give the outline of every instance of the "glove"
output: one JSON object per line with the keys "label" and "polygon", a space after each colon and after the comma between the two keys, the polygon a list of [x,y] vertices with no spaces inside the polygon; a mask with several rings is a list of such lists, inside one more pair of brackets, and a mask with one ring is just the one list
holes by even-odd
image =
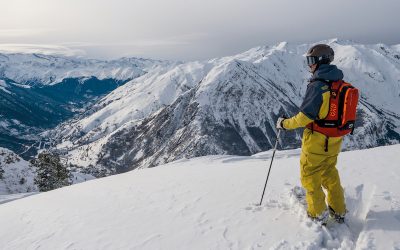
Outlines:
{"label": "glove", "polygon": [[279,117],[277,121],[276,126],[277,129],[281,129],[285,130],[285,128],[283,126],[283,121],[287,118],[283,117]]}

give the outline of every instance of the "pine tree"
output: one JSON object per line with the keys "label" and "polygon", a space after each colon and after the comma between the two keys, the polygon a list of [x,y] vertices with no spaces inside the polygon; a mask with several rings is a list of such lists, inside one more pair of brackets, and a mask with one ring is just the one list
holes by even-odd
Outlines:
{"label": "pine tree", "polygon": [[3,178],[4,171],[2,162],[0,160],[0,179],[4,179]]}
{"label": "pine tree", "polygon": [[36,176],[34,182],[38,187],[40,191],[48,191],[59,188],[65,186],[70,185],[69,176],[70,174],[66,166],[61,163],[59,155],[54,153],[47,152],[43,152],[38,155],[38,158],[32,160],[31,163],[36,169]]}

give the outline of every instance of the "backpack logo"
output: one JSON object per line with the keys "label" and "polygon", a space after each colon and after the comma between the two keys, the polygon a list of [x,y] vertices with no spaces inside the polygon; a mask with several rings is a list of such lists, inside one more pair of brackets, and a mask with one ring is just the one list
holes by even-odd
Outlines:
{"label": "backpack logo", "polygon": [[337,111],[337,107],[335,103],[331,103],[330,107],[330,111],[328,112],[330,112],[330,116],[334,117],[335,115],[336,117]]}

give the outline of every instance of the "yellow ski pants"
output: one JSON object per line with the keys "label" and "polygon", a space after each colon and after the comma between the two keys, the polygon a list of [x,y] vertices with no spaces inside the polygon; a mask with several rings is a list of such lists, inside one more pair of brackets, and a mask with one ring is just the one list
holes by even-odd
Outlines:
{"label": "yellow ski pants", "polygon": [[[310,216],[316,217],[322,214],[327,208],[326,202],[337,214],[345,214],[346,209],[345,205],[343,189],[341,185],[339,175],[336,166],[338,155],[341,149],[342,137],[330,137],[328,140],[328,151],[325,153],[325,146],[326,136],[316,132],[312,132],[308,129],[305,129],[303,134],[302,145],[302,151],[300,159],[301,173],[301,182],[306,191],[307,211]],[[327,197],[326,196],[322,188],[326,189]]]}

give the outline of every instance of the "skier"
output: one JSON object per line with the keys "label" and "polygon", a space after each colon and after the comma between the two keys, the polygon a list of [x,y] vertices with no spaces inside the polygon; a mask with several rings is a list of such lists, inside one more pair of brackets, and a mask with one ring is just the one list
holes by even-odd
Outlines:
{"label": "skier", "polygon": [[[278,118],[276,127],[279,129],[290,130],[302,127],[306,127],[303,133],[302,144],[302,150],[300,159],[301,175],[301,181],[302,185],[306,191],[307,213],[311,219],[320,223],[325,224],[329,217],[334,218],[338,223],[343,223],[346,211],[343,189],[341,185],[339,175],[336,166],[338,155],[341,149],[342,140],[342,136],[332,137],[327,136],[324,132],[324,128],[319,128],[319,132],[315,131],[314,127],[318,127],[318,121],[324,120],[328,116],[328,112],[335,112],[330,106],[331,90],[330,83],[344,79],[342,71],[335,66],[330,64],[334,58],[334,51],[330,46],[323,44],[319,44],[310,48],[306,55],[307,63],[312,74],[312,77],[307,87],[306,93],[298,114],[288,119],[282,117]],[[327,198],[328,208],[325,202],[325,194],[322,187],[327,191]]]}

